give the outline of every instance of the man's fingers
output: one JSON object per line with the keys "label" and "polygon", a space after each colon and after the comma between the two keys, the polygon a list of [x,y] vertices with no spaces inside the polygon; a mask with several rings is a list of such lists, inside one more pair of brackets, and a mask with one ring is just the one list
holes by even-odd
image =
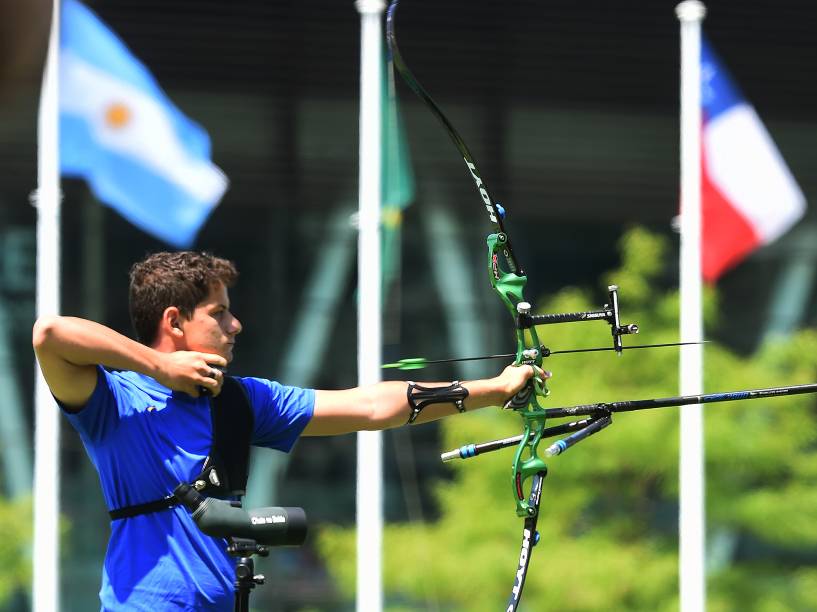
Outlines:
{"label": "man's fingers", "polygon": [[182,391],[195,398],[219,395],[224,378],[227,360],[220,355],[195,351],[179,351],[169,355],[168,372],[167,371],[168,386],[175,390]]}
{"label": "man's fingers", "polygon": [[198,389],[201,394],[216,397],[220,392],[224,375],[222,371],[208,365],[201,381],[201,383]]}
{"label": "man's fingers", "polygon": [[222,380],[224,375],[224,368],[207,362],[208,361],[202,361],[195,366],[199,375],[206,378],[217,380]]}
{"label": "man's fingers", "polygon": [[534,375],[542,380],[552,378],[552,372],[543,369],[537,366],[533,366],[534,370]]}
{"label": "man's fingers", "polygon": [[532,372],[531,376],[536,379],[540,381],[547,379],[552,377],[552,372],[543,369],[539,367],[529,363]]}
{"label": "man's fingers", "polygon": [[214,379],[204,379],[201,384],[196,387],[197,394],[193,397],[205,396],[211,397],[219,396],[221,389],[221,383],[213,380]]}
{"label": "man's fingers", "polygon": [[205,362],[211,366],[222,369],[226,368],[228,364],[226,359],[220,355],[208,353],[200,353]]}

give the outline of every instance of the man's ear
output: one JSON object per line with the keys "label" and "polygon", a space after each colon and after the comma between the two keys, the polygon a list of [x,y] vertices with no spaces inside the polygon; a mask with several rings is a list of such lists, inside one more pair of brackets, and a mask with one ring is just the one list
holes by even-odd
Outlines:
{"label": "man's ear", "polygon": [[165,332],[176,338],[181,338],[184,334],[181,324],[183,317],[178,307],[174,306],[171,306],[166,308],[163,312],[161,325]]}

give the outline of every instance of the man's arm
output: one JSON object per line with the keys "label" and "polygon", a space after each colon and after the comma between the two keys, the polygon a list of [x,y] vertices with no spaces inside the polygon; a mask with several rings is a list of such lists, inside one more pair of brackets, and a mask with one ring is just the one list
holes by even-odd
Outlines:
{"label": "man's arm", "polygon": [[[364,387],[338,391],[316,390],[314,415],[302,434],[310,436],[333,435],[365,430],[382,430],[407,424],[412,413],[407,394],[408,382],[388,381]],[[468,411],[491,406],[501,406],[518,391],[523,388],[534,372],[533,366],[509,366],[496,378],[462,382],[460,386],[468,392],[463,407]],[[438,419],[459,412],[452,401],[430,403],[419,414],[413,423],[422,423]],[[448,387],[451,383],[422,383],[423,387]],[[546,379],[550,374],[537,369],[535,373]]]}
{"label": "man's arm", "polygon": [[219,355],[184,351],[169,353],[161,352],[130,339],[109,328],[94,322],[74,317],[53,316],[40,318],[34,325],[32,341],[36,356],[46,381],[53,395],[67,407],[79,409],[85,405],[93,392],[97,382],[96,365],[104,365],[112,368],[135,371],[152,377],[171,389],[187,392],[195,397],[199,395],[197,387],[202,386],[216,392],[220,389],[221,379],[216,382],[210,376],[211,366],[226,367],[226,360]]}

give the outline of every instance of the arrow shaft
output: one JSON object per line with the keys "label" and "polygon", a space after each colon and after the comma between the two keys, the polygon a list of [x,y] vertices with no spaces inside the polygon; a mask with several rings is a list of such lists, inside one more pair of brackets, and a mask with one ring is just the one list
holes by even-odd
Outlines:
{"label": "arrow shaft", "polygon": [[[411,369],[420,369],[432,364],[499,359],[515,359],[516,353],[506,353],[481,356],[455,358],[435,359],[415,358],[405,359],[394,363],[384,364],[383,368],[393,368],[406,370]],[[596,352],[617,350],[613,347],[601,347],[578,349],[557,350],[553,351],[542,345],[539,349],[544,357],[560,354]],[[707,343],[707,341],[694,342],[668,343],[626,346],[621,349],[625,350],[655,348],[692,345]]]}
{"label": "arrow shaft", "polygon": [[817,393],[817,383],[810,384],[756,389],[697,395],[676,396],[663,398],[622,401],[616,402],[581,405],[571,407],[546,409],[546,418],[574,417],[580,415],[594,415],[601,411],[610,412],[625,412],[666,407],[676,407],[685,405],[702,404],[757,399],[793,395]]}

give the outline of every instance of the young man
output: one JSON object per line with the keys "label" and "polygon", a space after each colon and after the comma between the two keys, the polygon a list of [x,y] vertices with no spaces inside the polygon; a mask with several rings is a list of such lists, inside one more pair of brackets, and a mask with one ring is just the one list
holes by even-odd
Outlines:
{"label": "young man", "polygon": [[[209,396],[219,396],[226,379],[223,371],[232,359],[236,338],[243,326],[230,310],[228,289],[238,278],[233,263],[203,252],[156,253],[131,268],[129,307],[138,342],[94,322],[71,317],[48,317],[37,321],[32,332],[37,361],[54,396],[79,436],[98,472],[105,500],[113,517],[100,594],[103,610],[210,610],[227,611],[233,608],[234,565],[226,550],[226,540],[209,537],[200,532],[184,507],[163,502],[179,483],[193,483],[214,446]],[[236,378],[251,412],[251,444],[289,452],[299,435],[332,435],[425,422],[462,411],[501,405],[526,385],[531,375],[548,376],[537,368],[508,366],[497,378],[459,383],[426,383],[384,382],[367,387],[335,391],[301,389],[258,378]]]}

